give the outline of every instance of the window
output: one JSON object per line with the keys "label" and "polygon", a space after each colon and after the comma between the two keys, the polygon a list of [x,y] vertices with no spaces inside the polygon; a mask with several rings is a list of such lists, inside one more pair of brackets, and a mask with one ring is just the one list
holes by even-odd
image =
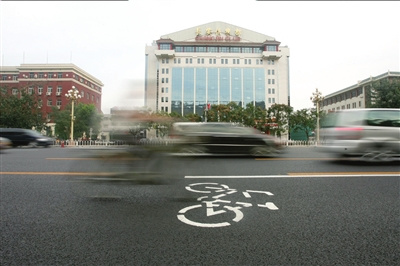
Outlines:
{"label": "window", "polygon": [[196,52],[207,52],[207,51],[206,47],[196,47]]}
{"label": "window", "polygon": [[62,73],[58,73],[57,76],[58,78],[62,78]]}
{"label": "window", "polygon": [[33,89],[34,91],[33,87],[29,87],[28,90],[28,94],[32,95],[33,93]]}
{"label": "window", "polygon": [[233,53],[240,53],[241,51],[240,47],[231,47],[230,52]]}
{"label": "window", "polygon": [[168,102],[168,97],[165,97],[165,101]]}
{"label": "window", "polygon": [[217,53],[218,51],[218,47],[208,47],[208,52],[213,53]]}
{"label": "window", "polygon": [[252,53],[252,48],[250,47],[246,47],[242,48],[242,53]]}
{"label": "window", "polygon": [[224,59],[221,59],[221,64],[224,64]]}
{"label": "window", "polygon": [[19,94],[18,93],[18,89],[14,88],[12,90],[12,94],[15,95]]}
{"label": "window", "polygon": [[162,83],[164,83],[165,79],[163,77],[162,79]]}
{"label": "window", "polygon": [[169,68],[166,69],[166,74],[169,74]]}
{"label": "window", "polygon": [[229,53],[229,48],[227,47],[220,47],[220,52],[223,53]]}
{"label": "window", "polygon": [[161,90],[162,93],[164,93],[164,87],[162,87]]}
{"label": "window", "polygon": [[52,99],[47,99],[47,106],[52,106]]}
{"label": "window", "polygon": [[29,78],[34,78],[34,73],[29,73]]}
{"label": "window", "polygon": [[52,86],[48,86],[47,89],[47,93],[50,93],[51,95],[52,91]]}
{"label": "window", "polygon": [[82,89],[81,93],[81,97],[84,98],[85,93],[84,92]]}
{"label": "window", "polygon": [[200,64],[200,58],[198,58],[197,61],[198,64]]}
{"label": "window", "polygon": [[165,112],[168,112],[168,107],[165,107]]}
{"label": "window", "polygon": [[56,105],[58,106],[62,106],[60,105],[62,104],[61,99],[57,99]]}
{"label": "window", "polygon": [[92,95],[91,98],[92,101],[94,101],[94,95]]}
{"label": "window", "polygon": [[195,49],[194,48],[194,47],[189,46],[185,46],[184,48],[184,52],[189,52],[193,53]]}
{"label": "window", "polygon": [[169,81],[169,78],[166,78],[166,83],[170,82]]}
{"label": "window", "polygon": [[175,51],[178,52],[183,52],[183,47],[181,46],[177,46],[176,48],[175,46]]}
{"label": "window", "polygon": [[170,50],[171,45],[169,44],[160,44],[160,50]]}
{"label": "window", "polygon": [[164,102],[164,97],[161,97],[161,102]]}
{"label": "window", "polygon": [[213,64],[216,64],[216,59],[213,59]]}
{"label": "window", "polygon": [[168,87],[165,88],[165,93],[168,93]]}
{"label": "window", "polygon": [[44,76],[44,74],[43,73],[39,73],[38,77],[41,78],[45,77]]}
{"label": "window", "polygon": [[233,59],[233,64],[236,64],[236,59]]}
{"label": "window", "polygon": [[38,88],[38,93],[40,96],[43,92],[43,88],[44,87],[40,86]]}
{"label": "window", "polygon": [[88,92],[86,95],[87,100],[88,99],[90,99],[90,96]]}
{"label": "window", "polygon": [[166,73],[165,72],[165,69],[163,67],[162,69],[162,74]]}
{"label": "window", "polygon": [[53,78],[53,73],[51,72],[48,73],[48,77],[49,79]]}
{"label": "window", "polygon": [[62,88],[63,87],[59,86],[57,88],[57,94],[61,94],[62,92]]}

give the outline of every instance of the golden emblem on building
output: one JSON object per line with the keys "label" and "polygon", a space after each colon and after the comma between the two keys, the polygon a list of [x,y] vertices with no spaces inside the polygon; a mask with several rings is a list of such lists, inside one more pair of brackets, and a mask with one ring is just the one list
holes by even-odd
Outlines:
{"label": "golden emblem on building", "polygon": [[201,30],[202,29],[198,28],[196,30],[196,36],[200,36],[201,34]]}
{"label": "golden emblem on building", "polygon": [[212,32],[211,28],[207,28],[206,31],[206,35],[211,35],[212,33]]}
{"label": "golden emblem on building", "polygon": [[237,29],[235,31],[235,35],[239,37],[241,34],[241,30]]}
{"label": "golden emblem on building", "polygon": [[221,34],[221,33],[220,29],[217,29],[215,33],[216,33],[217,36],[220,36]]}
{"label": "golden emblem on building", "polygon": [[230,34],[230,28],[226,28],[225,31],[225,35],[229,36]]}

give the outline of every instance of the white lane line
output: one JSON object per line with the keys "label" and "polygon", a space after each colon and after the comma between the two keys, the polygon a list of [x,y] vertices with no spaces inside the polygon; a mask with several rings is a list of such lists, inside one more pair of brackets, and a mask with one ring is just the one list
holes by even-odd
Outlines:
{"label": "white lane line", "polygon": [[243,179],[256,178],[260,179],[279,178],[297,178],[330,177],[369,177],[373,176],[386,177],[400,177],[400,174],[392,174],[372,173],[368,173],[364,174],[315,174],[309,175],[311,174],[305,175],[300,174],[290,175],[268,175],[238,176],[231,175],[225,176],[185,176],[186,179]]}

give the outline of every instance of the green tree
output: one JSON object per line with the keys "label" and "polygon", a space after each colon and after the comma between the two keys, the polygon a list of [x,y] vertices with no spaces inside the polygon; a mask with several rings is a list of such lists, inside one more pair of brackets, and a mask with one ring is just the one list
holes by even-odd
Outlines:
{"label": "green tree", "polygon": [[254,127],[261,131],[265,131],[266,117],[266,112],[262,108],[258,106],[254,106],[252,103],[248,103],[245,109],[243,110],[241,115],[243,123],[245,126]]}
{"label": "green tree", "polygon": [[383,79],[378,81],[373,82],[371,89],[367,91],[367,95],[369,99],[367,102],[367,107],[372,108],[400,108],[400,79],[393,79],[389,80],[387,79]]}
{"label": "green tree", "polygon": [[34,94],[27,93],[26,89],[22,89],[3,87],[5,88],[0,88],[0,127],[6,127],[25,128],[30,129],[34,127],[39,130],[43,129],[45,122],[45,120],[42,114],[40,106],[36,95]]}
{"label": "green tree", "polygon": [[[290,106],[282,104],[275,104],[273,105],[267,109],[267,123],[266,132],[270,132],[278,137],[281,137],[283,132],[284,134],[289,128],[289,118],[292,112],[293,112],[293,108]],[[269,125],[274,124],[274,127]]]}
{"label": "green tree", "polygon": [[[74,114],[75,118],[74,123],[74,138],[81,138],[84,134],[92,139],[95,139],[100,131],[101,127],[101,123],[102,115],[97,112],[95,105],[89,104],[78,103],[75,107]],[[53,115],[55,124],[56,122],[55,130],[56,136],[62,139],[69,139],[70,132],[71,126],[71,103],[63,110],[53,109]],[[93,136],[89,136],[91,131]]]}
{"label": "green tree", "polygon": [[310,136],[311,136],[313,131],[316,127],[317,121],[317,116],[316,109],[302,109],[296,111],[290,115],[290,128],[295,132],[301,131],[305,133],[308,142]]}

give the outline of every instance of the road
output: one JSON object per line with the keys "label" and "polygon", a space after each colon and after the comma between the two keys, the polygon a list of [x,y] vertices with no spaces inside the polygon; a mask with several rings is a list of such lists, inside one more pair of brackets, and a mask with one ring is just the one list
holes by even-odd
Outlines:
{"label": "road", "polygon": [[[161,157],[162,167],[156,170],[168,174],[151,179],[156,183],[136,182],[108,182],[109,175],[125,167],[124,171],[132,171],[127,165],[146,166],[145,159],[125,160],[121,157],[110,160],[98,159],[113,150],[53,147],[49,149],[12,149],[1,153],[1,265],[331,265],[336,264],[351,265],[398,265],[400,245],[399,163],[371,164],[350,161],[346,162],[338,161],[316,151],[314,147],[290,147],[280,157],[259,159],[238,157]],[[150,173],[144,168],[140,168],[145,175]],[[93,178],[104,178],[101,183]]]}

